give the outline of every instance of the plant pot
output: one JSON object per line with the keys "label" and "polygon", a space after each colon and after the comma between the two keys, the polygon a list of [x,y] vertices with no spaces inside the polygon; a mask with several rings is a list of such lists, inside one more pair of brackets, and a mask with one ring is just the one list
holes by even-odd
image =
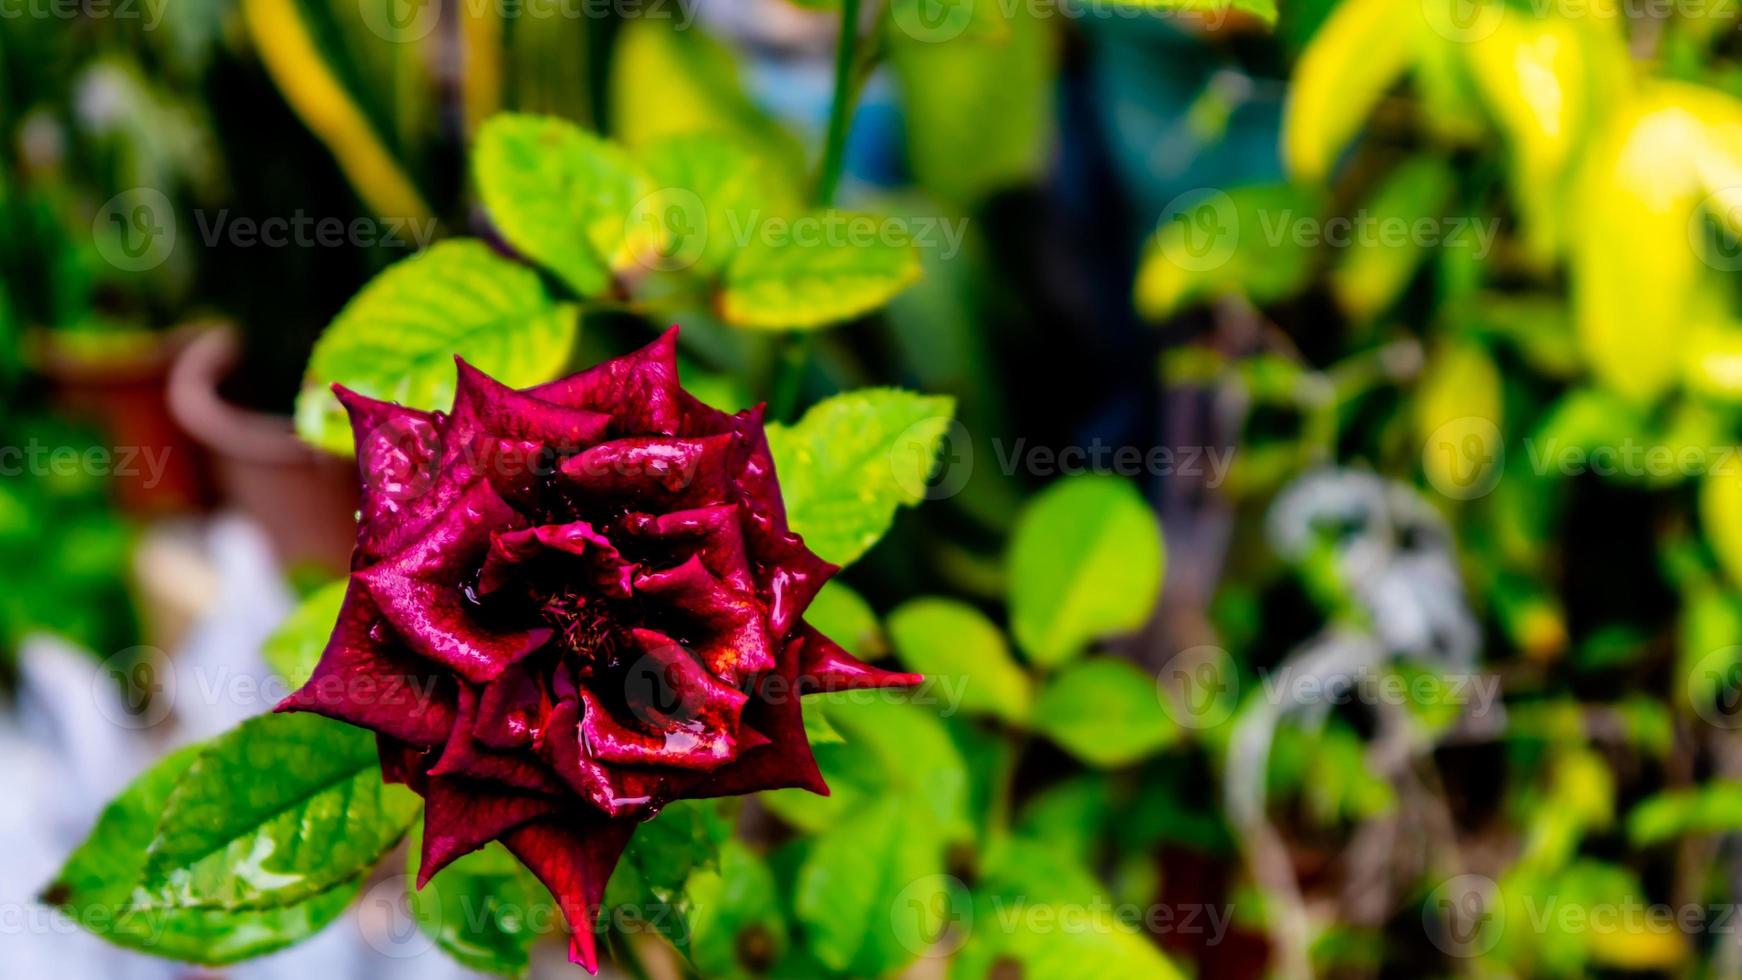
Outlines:
{"label": "plant pot", "polygon": [[30,334],[29,364],[50,381],[58,408],[69,416],[84,419],[100,427],[109,443],[111,473],[117,502],[124,511],[139,516],[154,516],[202,508],[211,500],[211,487],[204,454],[172,417],[166,398],[166,381],[172,362],[197,330],[185,329],[166,333],[143,330],[112,334],[81,334],[41,329]]}
{"label": "plant pot", "polygon": [[237,364],[239,349],[234,331],[226,327],[207,330],[190,341],[177,357],[169,376],[169,404],[177,422],[211,453],[217,485],[226,504],[244,513],[264,529],[284,567],[314,564],[339,573],[347,568],[355,536],[355,516],[358,504],[356,471],[353,462],[319,452],[296,438],[291,417],[244,409],[223,398],[219,391]]}

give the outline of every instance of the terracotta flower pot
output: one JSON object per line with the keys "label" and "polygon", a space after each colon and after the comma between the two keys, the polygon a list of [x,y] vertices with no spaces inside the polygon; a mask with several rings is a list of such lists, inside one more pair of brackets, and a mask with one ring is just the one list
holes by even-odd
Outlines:
{"label": "terracotta flower pot", "polygon": [[200,334],[184,347],[169,373],[169,402],[175,419],[211,453],[217,483],[225,502],[253,519],[264,529],[285,566],[316,564],[338,572],[347,569],[354,540],[357,503],[356,473],[353,462],[316,451],[295,437],[292,418],[239,407],[221,397],[220,386],[237,364],[239,349],[233,330],[217,327]]}
{"label": "terracotta flower pot", "polygon": [[109,442],[112,477],[118,504],[129,513],[149,516],[201,508],[210,501],[210,484],[202,451],[173,420],[165,395],[166,379],[173,360],[196,331],[180,330],[165,333],[145,330],[92,337],[39,329],[31,335],[28,350],[31,367],[50,380],[59,410],[100,426]]}

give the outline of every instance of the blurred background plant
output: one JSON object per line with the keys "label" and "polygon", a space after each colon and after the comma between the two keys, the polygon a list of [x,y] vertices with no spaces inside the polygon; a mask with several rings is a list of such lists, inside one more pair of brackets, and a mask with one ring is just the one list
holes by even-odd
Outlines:
{"label": "blurred background plant", "polygon": [[[1734,973],[1742,950],[1720,926],[1742,880],[1742,716],[1741,410],[1742,99],[1735,12],[1724,5],[1346,0],[1166,4],[756,0],[667,6],[213,0],[140,8],[142,17],[0,17],[1,447],[173,446],[172,494],[147,494],[123,477],[29,469],[0,485],[0,554],[17,573],[0,608],[7,656],[46,630],[106,657],[142,642],[250,663],[290,603],[281,577],[226,611],[187,569],[217,570],[210,508],[248,510],[262,526],[322,493],[335,498],[274,531],[281,575],[312,596],[265,648],[274,669],[293,677],[329,627],[352,503],[333,482],[241,489],[206,457],[234,453],[255,473],[266,428],[188,442],[162,412],[164,378],[198,322],[230,322],[239,342],[199,378],[289,445],[297,396],[358,365],[439,405],[441,358],[468,344],[411,323],[424,357],[369,345],[347,300],[432,240],[473,236],[540,264],[539,300],[580,308],[565,363],[505,365],[549,377],[637,346],[668,321],[683,324],[685,382],[726,409],[766,400],[791,435],[782,476],[802,502],[820,448],[854,430],[804,413],[840,391],[886,384],[956,399],[936,471],[873,549],[840,544],[853,567],[820,601],[819,625],[864,658],[888,656],[935,678],[910,704],[831,702],[810,719],[831,798],[768,793],[738,809],[682,807],[646,826],[606,906],[673,911],[661,924],[610,919],[617,964],[628,972],[864,976],[901,972],[1168,975]],[[901,223],[918,269],[828,265],[824,287],[757,316],[708,238],[696,273],[600,255],[602,275],[536,235],[562,202],[494,200],[472,153],[493,114],[554,115],[610,142],[587,145],[590,190],[626,158],[669,188],[708,177],[672,170],[673,146],[755,159],[771,216],[836,204]],[[537,902],[539,888],[487,850],[398,907],[469,968],[520,970],[534,935],[515,925],[457,932],[430,908],[462,895]],[[228,222],[303,216],[372,232],[275,248],[241,242]],[[573,215],[651,216],[669,247],[689,215],[582,191]],[[212,731],[186,697],[147,734],[156,746]],[[728,215],[719,189],[700,203],[716,233]],[[852,310],[816,306],[852,288],[871,298]],[[325,443],[316,404],[301,431]]]}

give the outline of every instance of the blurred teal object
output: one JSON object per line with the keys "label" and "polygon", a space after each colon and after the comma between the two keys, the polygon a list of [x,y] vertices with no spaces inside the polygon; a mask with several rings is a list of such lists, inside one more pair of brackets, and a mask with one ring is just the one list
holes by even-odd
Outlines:
{"label": "blurred teal object", "polygon": [[1085,17],[1078,20],[1091,53],[1087,60],[1090,98],[1112,165],[1139,218],[1158,219],[1174,198],[1200,188],[1275,182],[1284,178],[1278,147],[1285,85],[1281,80],[1251,76],[1239,68],[1222,48],[1208,45],[1161,18]]}

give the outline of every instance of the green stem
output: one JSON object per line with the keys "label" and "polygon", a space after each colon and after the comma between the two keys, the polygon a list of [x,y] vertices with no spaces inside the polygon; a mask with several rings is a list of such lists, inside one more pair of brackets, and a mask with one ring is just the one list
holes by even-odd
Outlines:
{"label": "green stem", "polygon": [[780,335],[776,343],[774,374],[768,414],[769,420],[784,423],[792,422],[796,413],[804,375],[808,363],[814,331],[800,333],[790,332]]}
{"label": "green stem", "polygon": [[836,50],[833,93],[823,158],[816,183],[815,197],[818,205],[826,207],[832,204],[838,187],[844,162],[845,144],[854,108],[853,85],[854,64],[857,47],[860,0],[842,0],[840,32]]}

